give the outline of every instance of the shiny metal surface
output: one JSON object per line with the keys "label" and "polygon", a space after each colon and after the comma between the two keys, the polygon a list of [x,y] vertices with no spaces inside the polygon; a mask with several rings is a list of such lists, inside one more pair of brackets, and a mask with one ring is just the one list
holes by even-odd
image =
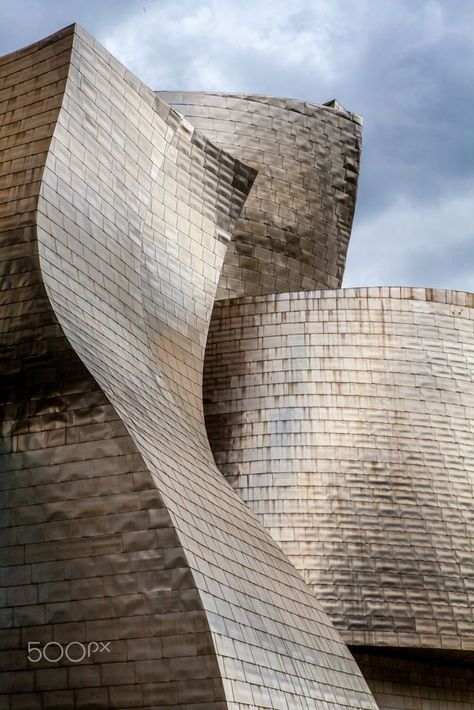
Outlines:
{"label": "shiny metal surface", "polygon": [[[77,25],[0,61],[4,149],[2,166],[3,201],[0,222],[2,245],[2,480],[4,488],[3,606],[2,703],[8,708],[179,707],[191,710],[261,708],[377,708],[347,646],[291,563],[215,467],[205,431],[202,409],[201,376],[208,324],[227,245],[256,173],[217,147],[142,84]],[[25,646],[31,641],[111,640],[111,655],[88,664],[28,665]]]}
{"label": "shiny metal surface", "polygon": [[253,95],[192,92],[157,92],[160,96],[188,118],[193,125],[204,131],[213,142],[258,170],[258,174],[237,224],[224,263],[216,298],[322,288],[337,288],[341,286],[355,203],[360,156],[362,118],[347,111],[335,101],[317,105],[295,100]]}
{"label": "shiny metal surface", "polygon": [[208,340],[204,384],[207,428],[217,465],[300,570],[348,644],[473,651],[474,645],[474,294],[426,289],[383,288],[306,292],[226,300],[216,304]]}
{"label": "shiny metal surface", "polygon": [[[75,92],[70,80],[77,38],[71,27],[46,41],[1,60],[3,105],[2,140],[9,143],[2,160],[2,180],[8,185],[0,219],[2,280],[1,322],[2,328],[1,393],[2,423],[2,548],[0,554],[2,567],[1,706],[11,708],[98,708],[193,704],[212,697],[215,707],[226,707],[224,691],[209,626],[186,557],[162,499],[141,456],[114,408],[67,341],[46,295],[37,255],[37,211],[39,193],[55,187],[66,194],[64,159],[74,166],[74,180],[80,180],[74,145],[68,144],[55,166],[55,175],[43,172],[56,122]],[[86,658],[80,663],[28,662],[28,644],[51,644],[48,657],[54,660],[70,642],[72,659],[81,656],[80,645],[109,640],[111,652],[102,657]],[[85,177],[90,186],[95,178],[91,169]],[[62,221],[68,219],[66,212],[55,211]]]}

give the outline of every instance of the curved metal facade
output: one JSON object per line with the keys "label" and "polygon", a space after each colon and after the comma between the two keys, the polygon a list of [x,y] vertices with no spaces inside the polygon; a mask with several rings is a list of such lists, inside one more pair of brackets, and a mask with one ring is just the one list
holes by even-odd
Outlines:
{"label": "curved metal facade", "polygon": [[348,644],[474,651],[474,295],[421,289],[381,288],[285,294],[230,300],[217,303],[208,340],[204,391],[208,432],[218,466],[303,574]]}
{"label": "curved metal facade", "polygon": [[341,286],[354,211],[359,168],[361,137],[361,119],[334,102],[324,105],[317,105],[295,100],[253,95],[192,92],[159,92],[160,96],[170,103],[216,144],[257,169],[258,174],[237,224],[224,262],[217,298],[322,288],[337,288]]}
{"label": "curved metal facade", "polygon": [[[150,91],[80,28],[74,26],[0,60],[0,192],[2,501],[0,706],[9,710],[59,708],[182,708],[188,710],[300,709],[469,710],[474,702],[474,544],[474,295],[447,291],[394,288],[340,290],[354,207],[359,163],[361,120],[333,101],[323,106],[260,96]],[[28,660],[28,646],[54,650],[108,642],[109,652],[92,657]]]}
{"label": "curved metal facade", "polygon": [[[0,227],[3,246],[2,327],[5,335],[2,364],[4,518],[7,532],[1,558],[4,568],[4,667],[1,701],[17,708],[89,707],[274,708],[376,708],[375,702],[351,654],[318,602],[281,550],[217,470],[207,440],[202,413],[201,376],[207,330],[226,248],[256,172],[213,144],[135,78],[80,28],[74,27],[2,60],[4,114],[2,128],[8,144],[2,168],[7,188]],[[26,661],[28,640],[41,644],[110,640],[111,653],[88,663]]]}

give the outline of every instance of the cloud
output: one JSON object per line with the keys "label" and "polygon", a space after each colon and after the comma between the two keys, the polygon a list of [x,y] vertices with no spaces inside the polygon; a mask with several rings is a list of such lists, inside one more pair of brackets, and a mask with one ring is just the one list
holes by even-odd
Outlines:
{"label": "cloud", "polygon": [[[433,279],[455,288],[471,282],[466,274],[469,241],[459,252],[452,248],[453,224],[445,205],[454,205],[461,193],[467,195],[474,180],[474,142],[472,138],[474,51],[472,39],[474,3],[431,0],[257,0],[109,0],[76,2],[72,0],[17,0],[16,4],[3,0],[0,47],[5,52],[27,44],[73,21],[78,21],[148,85],[158,89],[195,89],[250,92],[293,97],[320,103],[334,98],[364,117],[364,141],[356,224],[349,259],[355,260],[375,223],[382,227],[377,240],[380,247],[370,251],[371,271],[379,284],[389,280],[419,281],[427,278],[427,263]],[[402,239],[391,243],[392,236],[407,229],[407,218],[414,225],[419,214],[418,229],[411,232],[415,244]],[[438,224],[427,241],[423,232],[428,214],[438,213]],[[390,253],[398,271],[387,271],[385,254]],[[458,266],[446,260],[447,253],[460,258]],[[349,266],[348,274],[362,273],[355,263]],[[413,259],[407,260],[401,250],[409,249]],[[423,259],[413,257],[417,245]],[[454,231],[461,234],[460,221]]]}
{"label": "cloud", "polygon": [[99,39],[103,32],[104,27],[111,28],[117,22],[125,21],[128,16],[132,18],[138,14],[142,7],[142,0],[102,0],[98,3],[93,0],[84,0],[80,3],[75,0],[24,0],[0,0],[1,21],[0,26],[0,55],[13,51],[36,41],[64,27],[77,22]]}
{"label": "cloud", "polygon": [[[107,48],[135,67],[145,81],[161,88],[172,88],[162,83],[179,81],[182,88],[251,90],[254,69],[267,82],[278,78],[280,68],[287,77],[290,70],[299,73],[302,67],[329,83],[340,69],[344,59],[337,41],[342,31],[338,3],[325,0],[310,4],[304,0],[295,0],[291,3],[281,0],[257,2],[244,0],[238,3],[214,0],[184,0],[178,4],[174,2],[147,3],[146,12],[116,26],[103,40]],[[262,65],[269,71],[261,73]]]}
{"label": "cloud", "polygon": [[474,183],[465,185],[459,184],[457,193],[447,198],[427,202],[421,205],[404,196],[399,196],[390,208],[361,221],[353,230],[344,282],[344,287],[393,285],[453,288],[460,290],[474,291],[474,224],[472,218],[474,199]]}

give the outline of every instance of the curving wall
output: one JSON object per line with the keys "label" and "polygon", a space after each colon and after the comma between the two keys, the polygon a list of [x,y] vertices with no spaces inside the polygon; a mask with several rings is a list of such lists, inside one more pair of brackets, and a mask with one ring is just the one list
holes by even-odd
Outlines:
{"label": "curving wall", "polygon": [[[71,136],[56,137],[54,172],[44,171],[61,111],[68,122],[81,77],[69,81],[81,56],[73,46],[79,39],[71,27],[1,61],[3,113],[0,135],[7,145],[1,167],[4,189],[0,225],[1,302],[0,315],[2,342],[0,374],[2,502],[1,568],[2,606],[0,705],[9,708],[91,708],[185,706],[194,708],[206,698],[216,707],[226,707],[224,690],[206,615],[184,552],[160,494],[131,437],[106,396],[68,343],[47,298],[37,252],[38,197],[54,189],[64,196],[81,180],[89,186],[99,183],[91,162],[87,170],[79,161],[80,143]],[[110,651],[81,658],[85,645],[110,641]],[[54,212],[64,222],[70,223],[74,208]],[[87,203],[76,204],[80,210],[93,209],[91,192]],[[55,262],[68,268],[59,249]],[[65,180],[66,167],[74,173],[69,185]],[[72,660],[57,661],[61,653],[67,653]],[[37,662],[38,649],[48,657]]]}
{"label": "curving wall", "polygon": [[333,101],[325,105],[317,105],[295,100],[253,95],[192,92],[157,92],[160,96],[170,103],[216,144],[257,169],[258,174],[237,224],[223,266],[217,297],[221,298],[319,288],[337,288],[341,286],[355,205],[360,157],[361,119]]}
{"label": "curving wall", "polygon": [[216,304],[209,336],[204,381],[207,428],[217,465],[302,573],[348,644],[474,651],[474,295],[424,289],[382,288],[284,294],[229,300]]}
{"label": "curving wall", "polygon": [[[3,133],[9,144],[1,170],[7,187],[0,225],[3,270],[1,323],[5,337],[2,353],[2,463],[4,489],[3,606],[2,704],[17,708],[89,707],[276,708],[376,708],[376,704],[348,648],[295,569],[214,466],[202,414],[201,375],[207,329],[226,247],[256,173],[217,147],[144,86],[77,25],[2,60]],[[25,655],[30,642],[111,641],[111,654],[87,663],[30,664]]]}
{"label": "curving wall", "polygon": [[[0,60],[0,325],[1,329],[0,376],[2,499],[0,557],[0,706],[11,709],[163,707],[191,710],[297,709],[468,710],[473,704],[474,613],[473,498],[474,444],[474,295],[449,291],[401,288],[308,291],[341,285],[356,193],[362,121],[335,102],[320,106],[292,100],[234,94],[151,92],[76,25]],[[59,650],[71,643],[110,642],[110,652],[81,660],[28,661],[28,643]]]}

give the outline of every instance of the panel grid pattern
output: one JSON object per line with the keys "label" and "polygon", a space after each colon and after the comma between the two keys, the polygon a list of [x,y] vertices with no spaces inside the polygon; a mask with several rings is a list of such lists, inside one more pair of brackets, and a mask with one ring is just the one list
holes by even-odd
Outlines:
{"label": "panel grid pattern", "polygon": [[356,658],[375,696],[381,710],[464,710],[471,710],[474,706],[474,670],[472,666],[455,660],[448,662],[436,658],[425,660],[393,652],[389,657],[366,650],[356,653]]}
{"label": "panel grid pattern", "polygon": [[297,293],[228,300],[216,304],[207,349],[204,390],[208,432],[217,465],[301,571],[348,643],[439,648],[474,649],[474,567],[473,504],[474,436],[474,297],[470,294],[419,289],[386,288]]}
{"label": "panel grid pattern", "polygon": [[183,114],[215,143],[258,170],[258,175],[233,234],[232,242],[227,252],[216,298],[321,288],[336,288],[341,286],[354,210],[359,169],[361,134],[361,119],[334,102],[322,106],[295,100],[253,95],[192,92],[158,92],[161,96]]}
{"label": "panel grid pattern", "polygon": [[[348,648],[295,569],[215,467],[205,432],[202,408],[201,375],[207,331],[220,272],[231,234],[256,172],[218,148],[142,84],[81,29],[76,26],[59,115],[49,140],[31,238],[36,239],[41,273],[49,300],[44,299],[45,318],[72,363],[76,352],[95,381],[112,423],[94,430],[92,407],[80,433],[92,454],[96,446],[121,456],[111,443],[128,431],[124,444],[127,453],[140,453],[156,492],[152,509],[163,504],[170,518],[161,520],[184,554],[175,560],[183,585],[174,584],[175,600],[187,586],[190,590],[189,611],[199,611],[195,590],[205,615],[203,644],[185,626],[176,642],[177,662],[145,659],[127,656],[126,668],[118,659],[114,674],[102,679],[105,693],[97,697],[101,708],[112,702],[111,687],[118,684],[135,686],[136,691],[114,692],[113,702],[128,707],[144,706],[241,709],[246,708],[376,708],[375,703]],[[39,444],[42,458],[48,458],[48,441],[59,449],[68,429],[60,426],[58,432],[21,440],[25,448],[17,460],[21,467],[38,460],[35,446]],[[51,697],[47,686],[40,698],[43,707],[77,702],[76,691],[84,678],[60,671],[57,682],[68,683],[63,696]],[[145,540],[147,526],[138,503],[147,493],[130,489],[134,475],[116,479],[137,514],[137,530]],[[54,558],[62,545],[51,546],[49,564],[67,579],[69,566]],[[118,617],[128,608],[138,617],[143,606],[123,601],[115,606]],[[54,380],[50,355],[46,347],[36,365],[46,367]],[[161,702],[144,687],[163,680]],[[121,535],[109,539],[113,550],[124,543]],[[62,607],[66,619],[79,605],[74,603]],[[96,600],[98,614],[106,614],[107,605]],[[117,549],[114,564],[129,558]],[[22,560],[19,573],[26,573],[30,566]],[[91,687],[97,680],[97,670],[90,674]],[[9,269],[18,267],[12,253]],[[173,570],[161,579],[169,584]],[[138,457],[136,474],[143,471]],[[36,488],[27,495],[41,495]],[[55,516],[48,505],[45,514]]]}
{"label": "panel grid pattern", "polygon": [[[65,339],[45,292],[37,256],[36,211],[39,191],[54,188],[67,195],[63,163],[58,159],[54,176],[42,173],[60,110],[67,101],[65,94],[74,37],[71,27],[53,37],[1,60],[2,144],[0,238],[2,359],[0,368],[2,533],[1,560],[0,707],[17,710],[152,707],[227,707],[212,637],[189,566],[162,499],[132,439],[114,409]],[[28,663],[28,642],[47,647],[53,660],[71,643],[71,657],[81,657],[81,645],[99,641],[110,642],[110,652],[75,661]],[[76,185],[81,175],[76,157],[70,156]],[[90,187],[98,181],[92,170],[85,177]]]}

